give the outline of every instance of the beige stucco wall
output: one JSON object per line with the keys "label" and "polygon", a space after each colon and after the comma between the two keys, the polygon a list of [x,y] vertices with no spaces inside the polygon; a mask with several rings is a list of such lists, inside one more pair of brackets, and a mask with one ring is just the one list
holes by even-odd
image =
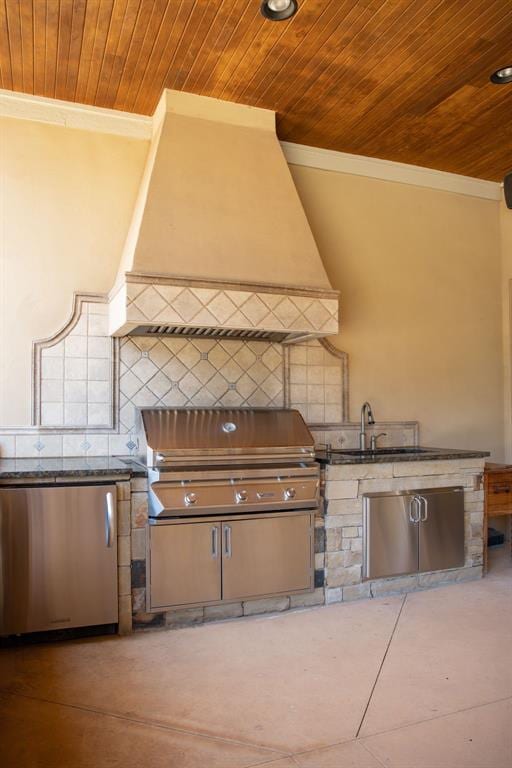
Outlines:
{"label": "beige stucco wall", "polygon": [[492,201],[395,183],[295,166],[291,169],[333,286],[341,291],[341,333],[337,342],[350,356],[350,417],[357,419],[362,401],[371,400],[377,419],[419,419],[423,444],[492,450],[495,459],[503,458],[503,368],[499,204]]}
{"label": "beige stucco wall", "polygon": [[[502,324],[506,324],[501,297],[506,288],[499,262],[503,257],[503,274],[512,277],[512,249],[501,248],[500,236],[512,243],[511,215],[494,202],[442,192],[294,166],[291,170],[333,286],[341,290],[342,328],[338,344],[350,354],[351,417],[356,419],[361,402],[369,397],[379,419],[420,419],[424,443],[491,449],[498,460],[503,456],[503,402],[511,402],[503,387],[503,350],[509,348],[502,338]],[[6,118],[0,120],[1,185],[0,218],[2,249],[0,263],[0,426],[23,425],[30,422],[30,357],[32,340],[53,334],[69,317],[73,291],[107,291],[113,284],[145,162],[148,142]]]}
{"label": "beige stucco wall", "polygon": [[512,210],[507,209],[503,201],[500,206],[500,222],[502,253],[502,267],[503,281],[502,286],[503,328],[503,350],[505,383],[504,390],[505,453],[505,460],[512,463]]}
{"label": "beige stucco wall", "polygon": [[70,315],[74,291],[107,292],[113,284],[147,151],[147,142],[122,137],[66,128],[24,120],[0,118],[0,129],[0,426],[30,424],[30,376],[32,340],[51,335],[63,325]]}

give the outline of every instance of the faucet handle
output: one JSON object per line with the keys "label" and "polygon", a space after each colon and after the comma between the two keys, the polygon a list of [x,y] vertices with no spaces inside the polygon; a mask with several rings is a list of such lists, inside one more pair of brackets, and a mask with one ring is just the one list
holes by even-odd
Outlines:
{"label": "faucet handle", "polygon": [[381,433],[376,434],[378,435],[372,434],[371,437],[370,443],[371,447],[371,451],[375,451],[377,447],[377,442],[378,438],[383,436],[387,436],[387,433],[383,432]]}

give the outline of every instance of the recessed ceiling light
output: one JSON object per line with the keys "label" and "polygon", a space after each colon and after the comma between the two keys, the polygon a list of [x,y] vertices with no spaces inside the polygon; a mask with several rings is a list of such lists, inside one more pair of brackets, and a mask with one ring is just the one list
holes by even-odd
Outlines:
{"label": "recessed ceiling light", "polygon": [[270,20],[275,21],[285,20],[291,18],[296,12],[298,8],[297,0],[263,0],[260,7],[260,11],[264,17]]}
{"label": "recessed ceiling light", "polygon": [[512,66],[507,66],[499,69],[493,73],[490,77],[491,82],[498,84],[504,84],[512,82]]}

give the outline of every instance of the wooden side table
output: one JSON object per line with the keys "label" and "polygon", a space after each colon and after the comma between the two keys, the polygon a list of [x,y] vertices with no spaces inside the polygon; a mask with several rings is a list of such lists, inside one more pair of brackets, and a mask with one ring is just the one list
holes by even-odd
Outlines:
{"label": "wooden side table", "polygon": [[[484,573],[487,573],[488,561],[488,523],[489,517],[498,517],[506,515],[512,515],[512,465],[507,465],[488,462],[485,466],[484,477],[484,526],[483,530],[484,546]],[[511,551],[512,549],[512,539],[511,541]]]}

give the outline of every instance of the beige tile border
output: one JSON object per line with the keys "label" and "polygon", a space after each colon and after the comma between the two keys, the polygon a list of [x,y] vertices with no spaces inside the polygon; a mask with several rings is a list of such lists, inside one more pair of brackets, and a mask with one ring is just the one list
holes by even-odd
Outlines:
{"label": "beige tile border", "polygon": [[[169,285],[193,288],[214,288],[219,291],[225,290],[244,291],[258,293],[267,293],[329,299],[339,299],[340,292],[336,289],[294,286],[284,286],[279,284],[258,282],[229,281],[212,278],[208,279],[167,275],[157,273],[151,274],[132,271],[125,273],[125,282],[130,283],[143,283],[159,285]],[[112,292],[117,292],[119,285]]]}
{"label": "beige tile border", "polygon": [[[32,343],[32,372],[31,376],[32,416],[32,426],[26,429],[31,432],[36,428],[38,432],[47,433],[91,433],[100,432],[104,434],[117,431],[118,416],[119,343],[117,339],[110,337],[110,360],[111,370],[110,403],[110,422],[107,426],[72,425],[68,426],[64,425],[46,426],[41,424],[41,413],[42,351],[53,346],[66,338],[78,324],[83,314],[84,304],[91,303],[99,303],[108,306],[108,295],[96,293],[76,292],[73,295],[71,316],[61,329],[51,336],[44,339],[37,340]],[[15,432],[24,431],[16,428]],[[12,430],[1,430],[7,433]]]}

